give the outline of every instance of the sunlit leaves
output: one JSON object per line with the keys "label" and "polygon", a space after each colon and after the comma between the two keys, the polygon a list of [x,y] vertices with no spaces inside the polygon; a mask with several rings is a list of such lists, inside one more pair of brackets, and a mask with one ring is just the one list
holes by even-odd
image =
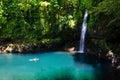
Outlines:
{"label": "sunlit leaves", "polygon": [[69,26],[72,28],[74,28],[76,24],[75,21],[76,20],[69,20]]}
{"label": "sunlit leaves", "polygon": [[[0,1],[0,24],[5,23],[6,22],[6,18],[3,16],[4,12],[3,7],[3,3],[4,2]],[[2,27],[1,25],[0,28]]]}
{"label": "sunlit leaves", "polygon": [[46,6],[50,5],[50,3],[46,1],[41,1],[39,4],[43,7],[48,7]]}
{"label": "sunlit leaves", "polygon": [[26,11],[30,9],[31,7],[31,5],[27,3],[26,4],[24,3],[20,3],[17,5],[21,8],[19,9]]}
{"label": "sunlit leaves", "polygon": [[[43,39],[47,39],[57,37],[61,34],[62,31],[72,30],[76,29],[76,24],[82,22],[83,14],[84,10],[90,8],[92,4],[92,0],[2,0],[0,6],[0,27],[4,27],[5,28],[0,30],[3,32],[2,38],[5,38],[5,36],[9,35],[9,37],[16,38],[21,37],[26,39],[24,40],[27,40],[35,42],[40,41]],[[9,33],[11,34],[8,34]]]}

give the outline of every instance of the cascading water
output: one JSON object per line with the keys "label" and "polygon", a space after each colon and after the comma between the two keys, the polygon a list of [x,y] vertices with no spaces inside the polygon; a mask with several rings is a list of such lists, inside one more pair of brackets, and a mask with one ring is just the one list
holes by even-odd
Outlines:
{"label": "cascading water", "polygon": [[78,53],[84,53],[84,47],[85,37],[87,26],[87,21],[88,11],[86,10],[85,12],[83,21],[82,26],[81,32],[80,45]]}

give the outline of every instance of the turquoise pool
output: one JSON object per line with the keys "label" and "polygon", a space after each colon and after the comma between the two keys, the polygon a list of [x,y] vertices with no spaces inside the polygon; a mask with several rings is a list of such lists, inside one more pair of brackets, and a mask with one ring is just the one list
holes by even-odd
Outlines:
{"label": "turquoise pool", "polygon": [[88,58],[88,56],[85,56],[87,57],[81,55],[73,56],[66,52],[46,52],[46,53],[28,54],[0,54],[0,80],[99,80],[106,79],[106,74],[108,77],[107,71],[105,74],[104,70],[107,70],[106,65],[100,63],[93,58]]}

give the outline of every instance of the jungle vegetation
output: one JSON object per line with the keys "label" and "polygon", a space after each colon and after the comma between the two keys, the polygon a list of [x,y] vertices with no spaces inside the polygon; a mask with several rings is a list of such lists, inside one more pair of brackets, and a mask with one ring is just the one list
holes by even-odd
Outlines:
{"label": "jungle vegetation", "polygon": [[37,43],[41,42],[43,43],[57,41],[65,40],[73,38],[75,39],[79,38],[79,33],[84,13],[86,9],[89,11],[88,28],[88,32],[90,35],[94,35],[102,37],[101,39],[93,39],[94,42],[107,50],[111,49],[117,52],[118,54],[120,51],[120,45],[119,40],[120,36],[120,0],[0,0],[0,43],[7,43],[11,42],[18,43],[16,42],[23,43]]}

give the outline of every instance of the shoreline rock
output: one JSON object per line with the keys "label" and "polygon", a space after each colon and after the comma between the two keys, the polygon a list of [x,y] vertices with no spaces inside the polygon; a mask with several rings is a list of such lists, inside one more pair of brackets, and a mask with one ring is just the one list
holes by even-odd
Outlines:
{"label": "shoreline rock", "polygon": [[[0,48],[0,53],[22,53],[22,52],[26,51],[26,50],[28,46],[27,46],[23,44],[14,44],[10,43],[10,44],[1,45]],[[25,51],[23,51],[23,50],[24,50]]]}
{"label": "shoreline rock", "polygon": [[57,51],[59,49],[63,49],[61,47],[62,43],[54,42],[52,43],[48,43],[42,44],[44,43],[30,44],[24,44],[10,43],[0,45],[0,53],[35,53],[42,52],[51,51],[55,51],[56,50]]}

